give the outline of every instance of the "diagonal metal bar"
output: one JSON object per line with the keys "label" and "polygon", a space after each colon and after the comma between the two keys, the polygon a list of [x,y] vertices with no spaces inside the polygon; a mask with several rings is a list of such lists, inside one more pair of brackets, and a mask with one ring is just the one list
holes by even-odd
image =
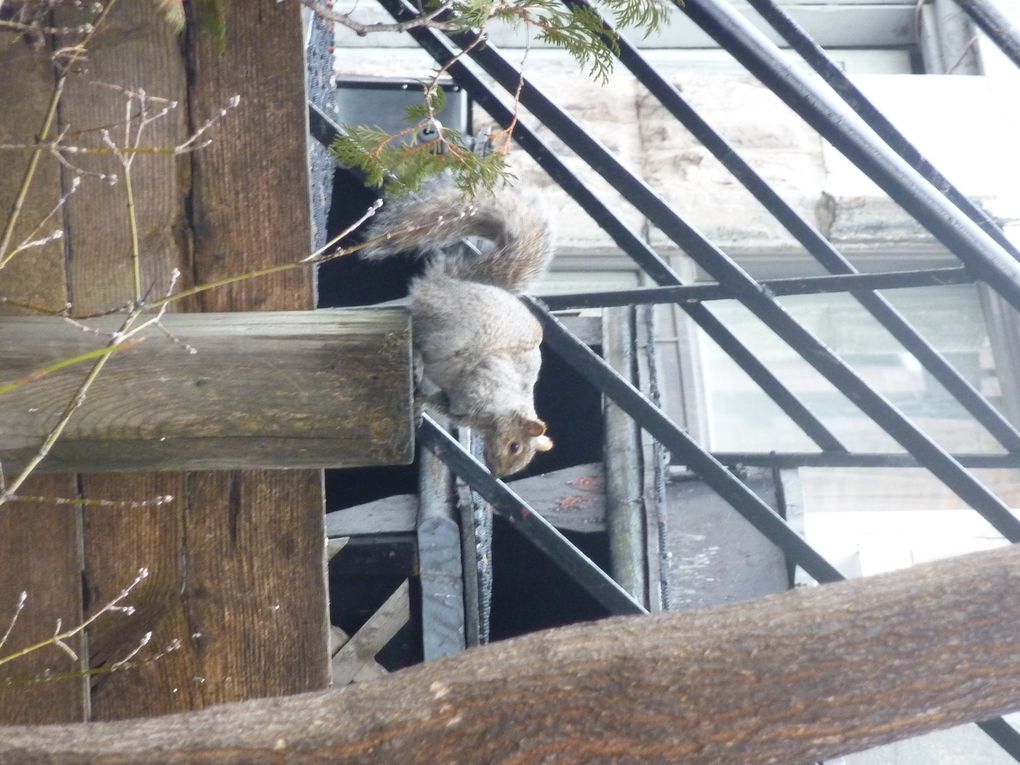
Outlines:
{"label": "diagonal metal bar", "polygon": [[1001,717],[977,723],[978,727],[984,732],[1004,750],[1016,760],[1020,762],[1020,735],[1014,726]]}
{"label": "diagonal metal bar", "polygon": [[308,101],[309,134],[324,147],[328,149],[336,138],[340,135],[339,125],[328,115],[316,105]]}
{"label": "diagonal metal bar", "polygon": [[575,337],[535,298],[523,297],[524,301],[542,325],[545,342],[569,364],[632,417],[638,425],[647,431],[671,452],[673,459],[688,466],[756,528],[781,549],[791,560],[820,582],[840,581],[844,576],[811,547],[766,503],[670,420],[666,414],[583,343]]}
{"label": "diagonal metal bar", "polygon": [[1020,263],[980,226],[964,215],[901,157],[880,141],[858,115],[783,60],[777,47],[727,5],[713,0],[685,0],[682,11],[869,177],[893,199],[1014,307],[1020,310]]}
{"label": "diagonal metal bar", "polygon": [[[973,284],[974,280],[964,267],[862,274],[783,278],[760,281],[761,286],[775,296],[852,292],[865,290]],[[681,286],[637,288],[613,291],[574,293],[561,293],[540,297],[551,310],[603,307],[730,299],[732,295],[719,283],[699,283]]]}
{"label": "diagonal metal bar", "polygon": [[[520,103],[646,215],[649,220],[686,251],[691,258],[723,284],[752,312],[947,486],[984,517],[1010,541],[1020,541],[1020,522],[1005,503],[966,470],[886,399],[868,386],[861,377],[797,322],[741,268],[699,232],[680,218],[659,195],[623,166],[608,150],[536,88],[490,44],[472,49],[469,55],[508,92],[520,92]],[[445,66],[454,56],[431,30],[419,26],[410,33]],[[414,11],[398,0],[379,0],[401,21],[403,11],[415,16]],[[474,38],[469,35],[452,35],[462,48],[469,47]],[[452,66],[449,71],[456,78],[460,75]]]}
{"label": "diagonal metal bar", "polygon": [[[737,151],[688,104],[678,90],[655,70],[626,39],[617,37],[610,24],[585,0],[565,0],[569,6],[580,8],[600,19],[607,44],[617,39],[620,60],[663,106],[695,136],[716,158],[820,264],[834,274],[857,274],[857,270],[817,229],[790,205],[744,160]],[[1007,449],[1020,449],[1020,433],[1006,417],[988,402],[974,386],[936,349],[915,329],[884,296],[861,291],[854,296],[922,365],[987,431]]]}
{"label": "diagonal metal bar", "polygon": [[617,615],[647,613],[646,609],[545,519],[537,513],[518,495],[504,483],[498,480],[455,439],[426,414],[417,432],[418,441],[432,451],[457,475],[466,482],[490,504],[498,514],[515,526],[537,547],[545,553],[569,576],[612,613]]}
{"label": "diagonal metal bar", "polygon": [[1003,13],[999,10],[991,0],[956,0],[957,4],[967,13],[976,24],[1016,66],[1020,67],[1020,29]]}
{"label": "diagonal metal bar", "polygon": [[1015,258],[1020,258],[1020,250],[1007,239],[998,224],[949,181],[892,123],[860,90],[841,69],[794,19],[772,0],[748,0],[752,6],[777,32],[868,125],[906,162]]}
{"label": "diagonal metal bar", "polygon": [[[577,178],[538,136],[523,123],[516,122],[514,138],[536,161],[592,218],[657,284],[678,285],[684,284],[669,265],[645,242],[632,231]],[[706,308],[698,304],[678,303],[679,307],[687,313],[730,357],[784,412],[814,443],[824,450],[845,451],[845,447],[805,405],[721,322]],[[480,106],[505,128],[515,123],[515,116],[468,67],[458,60],[450,66],[449,72]],[[432,31],[421,28],[410,33],[438,61],[448,64],[454,55],[447,45]],[[408,7],[399,4],[399,0],[381,0],[382,5],[395,16]]]}

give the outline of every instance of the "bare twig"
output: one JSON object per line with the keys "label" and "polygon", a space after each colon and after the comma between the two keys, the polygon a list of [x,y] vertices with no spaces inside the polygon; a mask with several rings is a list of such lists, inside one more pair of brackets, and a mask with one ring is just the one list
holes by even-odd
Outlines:
{"label": "bare twig", "polygon": [[445,2],[433,10],[426,14],[404,22],[363,24],[351,18],[350,12],[346,13],[337,12],[330,8],[324,3],[313,0],[297,0],[303,5],[309,8],[322,18],[338,23],[350,29],[360,36],[382,32],[402,32],[427,25],[431,28],[442,31],[464,30],[464,23],[435,21],[437,17],[441,15],[450,8],[450,3]]}
{"label": "bare twig", "polygon": [[8,496],[8,502],[14,503],[18,502],[62,506],[73,506],[87,508],[150,509],[168,504],[176,499],[171,495],[159,495],[147,500],[116,500],[81,498],[22,495],[13,494]]}
{"label": "bare twig", "polygon": [[[17,477],[6,486],[0,494],[0,506],[4,505],[46,457],[65,429],[74,414],[82,405],[89,390],[113,354],[107,353],[98,357],[93,367],[78,388],[73,398],[67,405],[58,421],[51,430],[33,458],[25,465]],[[110,346],[118,345],[128,337],[127,333],[139,316],[141,309],[136,308],[126,318],[120,329],[110,341]]]}
{"label": "bare twig", "polygon": [[61,630],[61,622],[58,618],[54,633],[51,637],[28,646],[0,658],[0,666],[48,646],[55,646],[68,653],[76,660],[78,655],[67,645],[65,641],[84,631],[103,615],[110,612],[119,611],[129,615],[134,613],[134,607],[121,605],[134,588],[149,576],[149,570],[143,567],[139,569],[133,581],[129,584],[114,598],[98,610],[90,617],[84,620],[80,624],[66,630]]}
{"label": "bare twig", "polygon": [[[19,218],[37,169],[42,149],[36,149],[31,155],[20,185],[7,218],[2,235],[0,235],[0,269],[10,260],[6,255],[11,242],[16,224]],[[39,135],[41,140],[45,141],[53,126],[57,110],[57,106],[61,98],[66,80],[66,76],[62,76],[57,80]]]}
{"label": "bare twig", "polygon": [[2,648],[6,643],[26,603],[28,595],[26,591],[22,591],[16,604],[14,612],[10,620],[6,630],[0,640],[0,648]]}
{"label": "bare twig", "polygon": [[321,247],[299,262],[306,263],[315,261],[334,245],[357,229],[376,213],[383,204],[383,200],[379,199],[374,202],[361,217]]}
{"label": "bare twig", "polygon": [[[66,62],[58,77],[38,136],[40,141],[45,142],[53,127],[58,105],[62,97],[69,69],[81,58],[96,33],[97,29],[107,17],[118,0],[108,0],[92,26],[78,45],[71,49]],[[28,193],[34,179],[40,157],[43,150],[40,148],[33,150],[0,238],[0,269],[7,262],[6,254],[11,242],[15,228]],[[63,54],[67,48],[54,55]]]}
{"label": "bare twig", "polygon": [[0,396],[9,393],[23,386],[39,380],[53,373],[69,367],[128,349],[137,345],[144,341],[144,336],[127,342],[122,342],[116,345],[109,345],[71,357],[59,360],[47,366],[32,371],[8,383],[0,385]]}
{"label": "bare twig", "polygon": [[209,118],[201,125],[196,130],[187,140],[174,148],[173,153],[178,154],[202,148],[209,145],[209,141],[205,141],[200,144],[196,143],[198,138],[213,126],[221,119],[225,117],[230,110],[237,108],[240,102],[240,95],[234,95],[228,100],[227,105],[219,110],[216,114]]}

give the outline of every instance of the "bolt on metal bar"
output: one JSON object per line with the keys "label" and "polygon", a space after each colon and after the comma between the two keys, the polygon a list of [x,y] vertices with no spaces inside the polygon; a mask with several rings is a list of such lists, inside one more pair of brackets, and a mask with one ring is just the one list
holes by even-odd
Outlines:
{"label": "bolt on metal bar", "polygon": [[614,615],[647,613],[646,609],[511,489],[496,478],[455,439],[426,414],[417,432],[417,439],[444,462],[450,469],[483,497],[497,513],[517,528],[537,547],[545,553],[567,574]]}
{"label": "bolt on metal bar", "polygon": [[[1010,541],[1020,541],[1020,522],[1005,503],[965,469],[885,398],[870,387],[858,374],[794,319],[738,265],[695,229],[680,218],[658,194],[621,164],[608,150],[536,88],[490,44],[471,49],[468,55],[509,92],[520,92],[520,103],[648,217],[650,221],[687,252],[692,259],[724,285],[756,316],[935,475],[967,504],[979,513]],[[469,47],[474,38],[469,35],[450,34],[462,49]],[[419,27],[411,33],[417,37],[432,34]],[[386,6],[396,0],[380,0]],[[440,61],[445,64],[450,60],[440,55]]]}
{"label": "bolt on metal bar", "polygon": [[713,0],[684,0],[683,12],[869,177],[893,199],[1014,307],[1020,310],[1020,262],[986,231],[958,210],[901,157],[880,141],[858,115],[783,60],[777,47],[727,5]]}
{"label": "bolt on metal bar", "polygon": [[[916,458],[908,454],[896,453],[853,452],[847,453],[803,452],[713,452],[712,456],[724,465],[736,465],[789,468],[806,467],[812,468],[825,467],[853,468],[858,467],[919,468],[923,467]],[[981,469],[1011,469],[1020,468],[1020,451],[1001,454],[953,454],[954,459],[965,467]],[[682,460],[674,460],[675,464],[683,464]]]}
{"label": "bolt on metal bar", "polygon": [[1020,67],[1020,30],[989,0],[956,0],[957,5],[961,7],[975,23],[1016,66]]}
{"label": "bolt on metal bar", "polygon": [[[644,271],[658,284],[679,285],[683,283],[668,264],[645,242],[632,231],[578,179],[541,139],[522,122],[516,122],[514,138],[540,165]],[[703,306],[697,304],[679,303],[680,308],[686,312],[799,428],[821,448],[826,450],[845,451],[845,447],[825,426],[728,328]],[[449,73],[494,120],[506,127],[514,122],[514,115],[470,69],[457,60],[450,65]],[[443,65],[449,64],[455,55],[433,31],[422,27],[409,31],[418,43]],[[380,0],[381,4],[396,18],[403,19],[400,12],[409,10],[397,0]]]}
{"label": "bolt on metal bar", "polygon": [[[583,9],[601,22],[605,42],[617,41],[619,59],[645,88],[713,154],[716,158],[817,261],[830,272],[840,274],[856,274],[857,270],[820,232],[788,203],[741,157],[739,153],[690,106],[676,88],[662,77],[626,39],[616,36],[612,26],[585,0],[566,0],[568,6]],[[884,296],[862,292],[854,296],[922,365],[987,431],[1007,449],[1020,449],[1020,433],[1006,417],[988,402],[974,386],[936,349],[919,333]]]}
{"label": "bolt on metal bar", "polygon": [[670,420],[666,414],[582,342],[574,336],[535,298],[521,298],[542,325],[545,342],[563,359],[632,417],[635,422],[671,451],[673,460],[681,461],[692,469],[714,490],[793,561],[819,582],[839,581],[844,578],[838,570],[808,544],[766,503]]}
{"label": "bolt on metal bar", "polygon": [[[894,289],[967,284],[974,284],[974,279],[964,267],[952,267],[935,269],[807,277],[791,277],[760,281],[761,287],[776,296],[784,296],[849,292],[854,293],[859,290]],[[684,301],[698,302],[731,299],[732,295],[719,283],[700,283],[678,286],[639,288],[611,291],[554,294],[539,297],[552,310],[622,306],[645,304],[676,303]]]}
{"label": "bolt on metal bar", "polygon": [[1015,258],[1020,259],[1020,250],[1007,239],[998,224],[945,177],[892,123],[860,90],[798,23],[772,0],[748,0],[752,6],[777,32],[822,78],[884,141],[925,179]]}

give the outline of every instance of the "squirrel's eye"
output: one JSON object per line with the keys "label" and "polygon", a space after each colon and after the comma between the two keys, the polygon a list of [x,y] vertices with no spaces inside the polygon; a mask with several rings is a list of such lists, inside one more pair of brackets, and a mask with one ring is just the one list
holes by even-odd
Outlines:
{"label": "squirrel's eye", "polygon": [[511,454],[517,454],[520,450],[520,443],[516,441],[512,441],[509,445],[509,450]]}

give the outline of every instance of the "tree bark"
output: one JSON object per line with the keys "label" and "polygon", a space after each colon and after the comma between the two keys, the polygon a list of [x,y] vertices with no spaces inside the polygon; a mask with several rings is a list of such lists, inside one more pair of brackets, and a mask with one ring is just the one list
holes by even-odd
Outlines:
{"label": "tree bark", "polygon": [[0,763],[118,763],[429,763],[669,763],[702,764],[806,763],[938,729],[988,718],[1020,708],[1020,548],[1010,547],[874,577],[771,596],[747,604],[702,612],[618,618],[526,636],[399,672],[381,680],[340,690],[226,705],[192,713],[135,721],[0,729]]}

